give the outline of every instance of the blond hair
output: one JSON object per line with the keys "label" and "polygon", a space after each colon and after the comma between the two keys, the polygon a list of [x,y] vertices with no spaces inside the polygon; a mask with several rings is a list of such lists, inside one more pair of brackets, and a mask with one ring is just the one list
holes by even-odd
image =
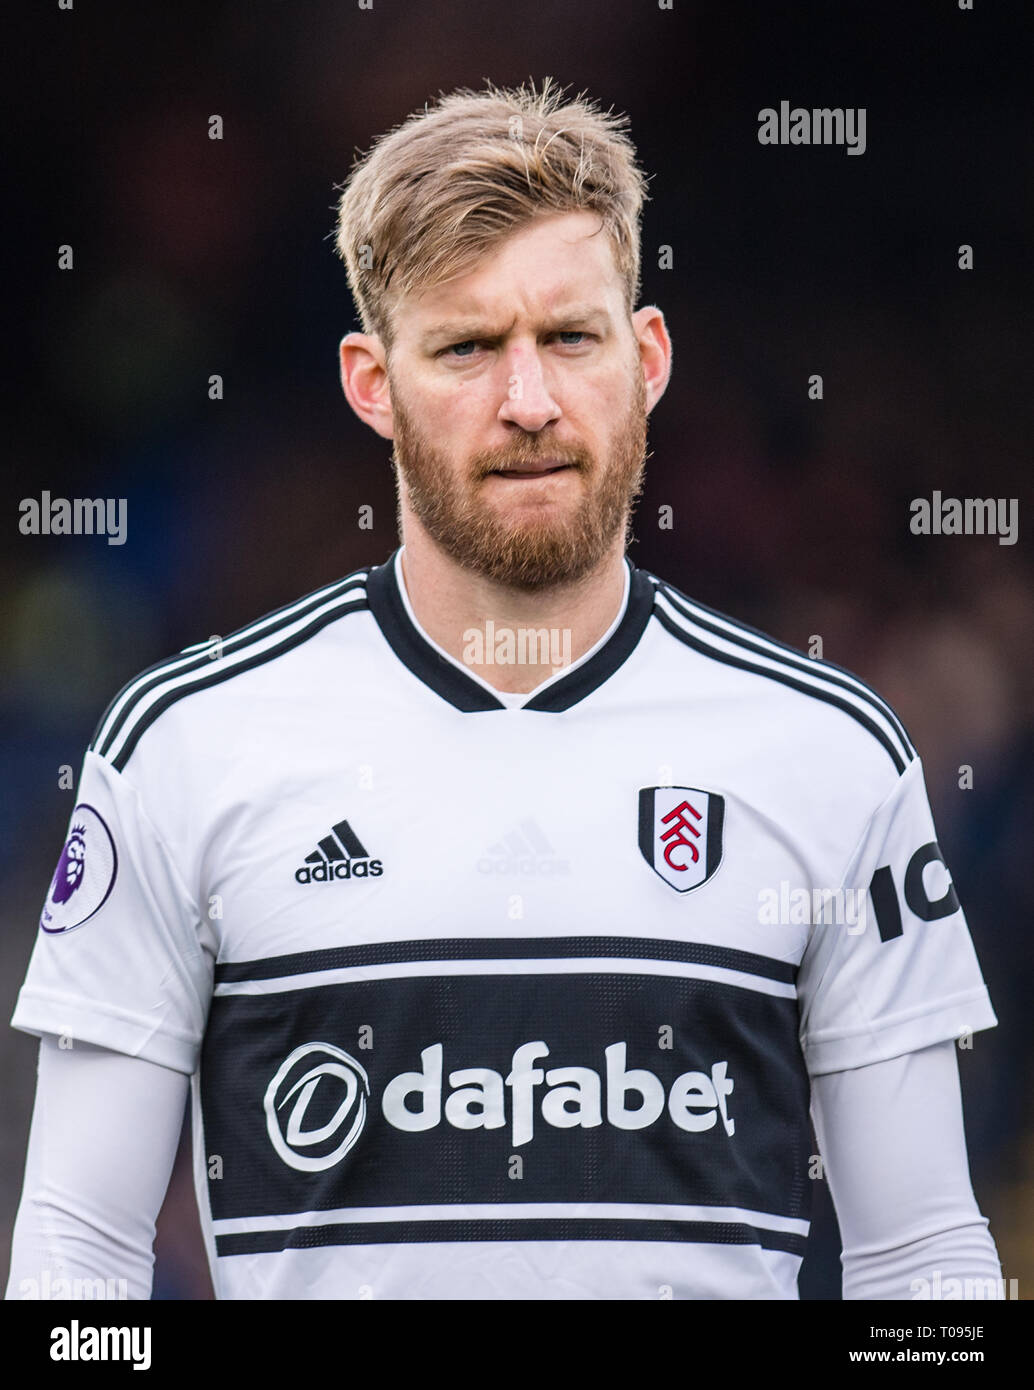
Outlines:
{"label": "blond hair", "polygon": [[380,137],[366,154],[358,158],[344,186],[338,207],[336,243],[365,332],[378,335],[389,351],[393,340],[392,309],[400,296],[433,287],[468,270],[496,243],[541,215],[578,211],[596,212],[612,241],[617,269],[624,283],[628,313],[634,310],[640,286],[640,218],[647,185],[626,130],[628,117],[602,111],[582,94],[565,104],[562,91],[547,77],[537,93],[533,83],[514,89],[455,90]]}

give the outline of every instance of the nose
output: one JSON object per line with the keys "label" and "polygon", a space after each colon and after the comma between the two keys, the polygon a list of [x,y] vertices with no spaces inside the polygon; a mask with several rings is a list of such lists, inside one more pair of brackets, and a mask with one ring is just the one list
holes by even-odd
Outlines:
{"label": "nose", "polygon": [[537,351],[533,349],[522,348],[513,350],[504,362],[506,392],[498,414],[499,421],[516,424],[529,433],[536,433],[560,418],[562,411],[550,392]]}

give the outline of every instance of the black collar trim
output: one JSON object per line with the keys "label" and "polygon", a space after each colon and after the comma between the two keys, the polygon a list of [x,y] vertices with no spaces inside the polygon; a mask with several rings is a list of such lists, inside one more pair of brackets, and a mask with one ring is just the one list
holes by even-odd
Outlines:
{"label": "black collar trim", "polygon": [[[412,673],[439,696],[462,712],[479,712],[510,708],[490,691],[436,651],[410,619],[398,589],[395,569],[397,549],[385,563],[370,570],[366,586],[368,603],[375,620],[395,654]],[[625,557],[631,573],[627,605],[619,625],[602,648],[592,658],[549,685],[521,709],[550,712],[566,711],[604,684],[630,656],[644,632],[654,606],[655,587],[645,572],[637,568]]]}

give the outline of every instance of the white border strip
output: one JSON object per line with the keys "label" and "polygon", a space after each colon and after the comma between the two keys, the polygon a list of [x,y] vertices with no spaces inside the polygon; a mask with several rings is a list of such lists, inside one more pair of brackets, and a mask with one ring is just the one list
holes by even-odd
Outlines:
{"label": "white border strip", "polygon": [[484,1204],[428,1205],[341,1209],[263,1217],[221,1219],[213,1222],[213,1233],[218,1236],[290,1229],[308,1226],[385,1222],[465,1220],[588,1219],[643,1220],[745,1224],[762,1229],[808,1236],[810,1222],[734,1207],[713,1207],[682,1205],[654,1205],[627,1203],[490,1203]]}
{"label": "white border strip", "polygon": [[705,980],[786,998],[797,998],[795,985],[728,968],[683,962],[609,956],[605,957],[571,957],[404,961],[326,970],[259,980],[219,983],[214,990],[215,996],[272,994],[331,985],[359,983],[373,980],[449,976],[568,975],[597,973],[643,975]]}

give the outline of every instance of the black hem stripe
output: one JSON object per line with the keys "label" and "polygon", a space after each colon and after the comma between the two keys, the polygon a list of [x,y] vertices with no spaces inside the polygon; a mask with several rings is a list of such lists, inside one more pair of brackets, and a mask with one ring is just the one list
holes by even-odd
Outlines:
{"label": "black hem stripe", "polygon": [[219,668],[219,663],[212,663],[207,657],[202,659],[202,664],[217,667],[206,677],[200,677],[183,686],[176,686],[151,705],[139,719],[116,756],[110,759],[111,764],[118,772],[123,770],[143,733],[163,712],[182,698],[224,682],[244,672],[255,668],[291,650],[331,623],[352,612],[363,611],[368,607],[365,597],[342,602],[298,632],[273,647],[254,654],[250,657]]}
{"label": "black hem stripe", "polygon": [[[677,611],[700,627],[725,640],[773,661],[781,661],[791,667],[844,689],[870,705],[886,719],[900,739],[908,762],[915,756],[915,749],[895,711],[855,673],[826,660],[815,663],[788,645],[753,627],[687,596],[653,575],[661,592]],[[732,633],[705,619],[682,604],[691,604],[728,623],[740,630]],[[779,648],[779,652],[773,652],[749,640],[744,633],[761,638]]]}
{"label": "black hem stripe", "polygon": [[216,1254],[220,1257],[332,1246],[445,1242],[551,1241],[684,1242],[726,1245],[749,1245],[804,1256],[807,1238],[796,1233],[756,1227],[745,1223],[605,1218],[537,1218],[531,1217],[478,1220],[441,1220],[361,1222],[300,1226],[287,1229],[215,1235]]}
{"label": "black hem stripe", "polygon": [[416,962],[521,959],[609,958],[679,962],[720,967],[791,985],[795,984],[798,971],[795,965],[748,951],[692,942],[616,937],[568,936],[544,938],[454,938],[375,943],[282,955],[255,961],[216,963],[214,974],[216,984],[268,979],[361,966]]}
{"label": "black hem stripe", "polygon": [[[183,652],[163,659],[140,672],[123,686],[108,705],[95,730],[89,747],[104,757],[143,697],[167,679],[175,679],[213,664],[207,648],[181,666],[170,669],[184,656]],[[325,604],[334,602],[364,583],[365,571],[358,571],[343,579],[322,596],[308,601],[305,597],[263,616],[228,636],[222,643],[223,656],[232,655],[256,641],[264,639]],[[101,747],[97,744],[102,731],[113,710],[126,691],[153,672],[155,677],[139,688],[125,706]],[[257,624],[278,616],[280,621],[271,623],[258,632],[251,631]]]}
{"label": "black hem stripe", "polygon": [[703,655],[733,667],[766,677],[840,709],[849,715],[872,734],[888,753],[899,775],[905,771],[906,764],[886,733],[855,706],[827,690],[821,689],[794,678],[784,672],[761,666],[710,646],[681,627],[658,607],[654,611],[654,615],[664,628],[686,645]]}
{"label": "black hem stripe", "polygon": [[[510,708],[481,684],[447,660],[429,644],[410,619],[400,595],[395,572],[397,549],[384,564],[371,570],[367,584],[370,610],[397,657],[420,681],[461,712],[484,712]],[[618,627],[604,646],[586,662],[554,682],[520,709],[556,713],[570,709],[605,683],[631,655],[646,628],[654,603],[654,585],[646,573],[639,570],[625,557],[631,574],[627,606]]]}

